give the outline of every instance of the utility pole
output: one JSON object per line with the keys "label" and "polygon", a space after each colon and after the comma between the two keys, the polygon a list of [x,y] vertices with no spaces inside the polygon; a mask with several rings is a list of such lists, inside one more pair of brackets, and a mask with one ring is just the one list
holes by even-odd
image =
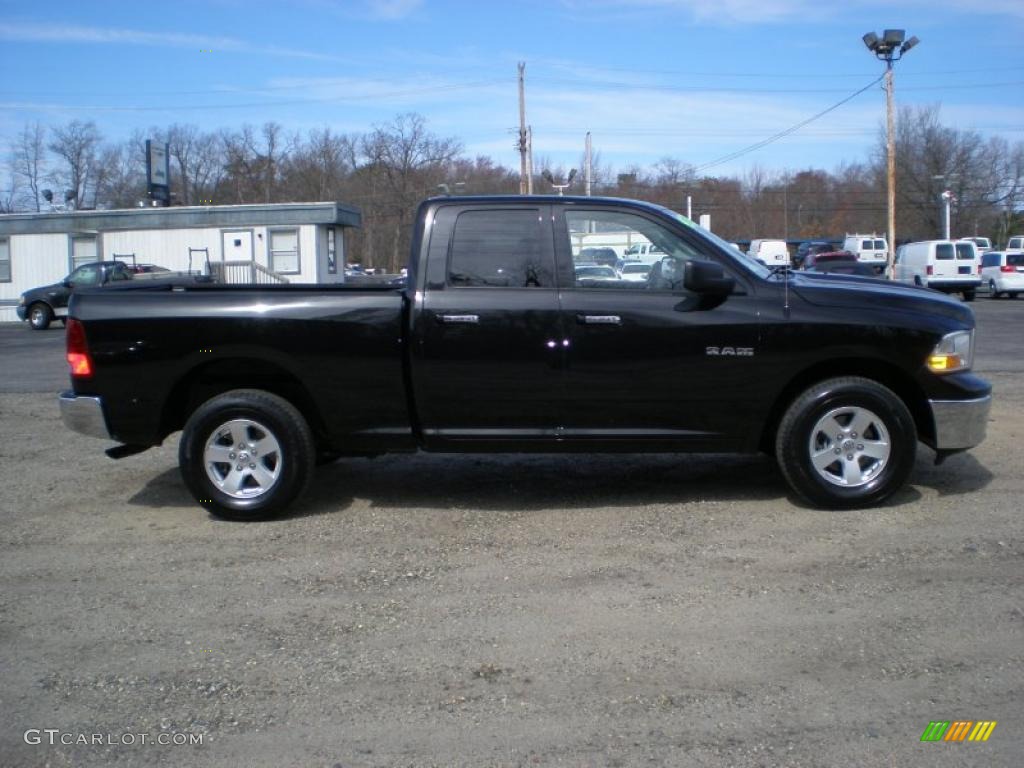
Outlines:
{"label": "utility pole", "polygon": [[585,191],[586,196],[592,196],[592,153],[591,134],[588,130],[586,134],[585,145],[585,165],[584,169]]}
{"label": "utility pole", "polygon": [[919,39],[915,36],[905,40],[905,31],[900,29],[886,29],[881,38],[873,32],[866,33],[862,38],[865,45],[879,60],[885,61],[886,67],[884,86],[886,93],[887,125],[887,228],[889,252],[888,256],[887,273],[890,279],[894,279],[894,265],[896,244],[895,225],[895,147],[893,62],[901,59],[904,54],[919,43]]}
{"label": "utility pole", "polygon": [[528,194],[528,181],[532,175],[528,171],[528,151],[529,147],[525,113],[525,62],[518,62],[519,124],[519,139],[518,146],[521,161],[520,194]]}

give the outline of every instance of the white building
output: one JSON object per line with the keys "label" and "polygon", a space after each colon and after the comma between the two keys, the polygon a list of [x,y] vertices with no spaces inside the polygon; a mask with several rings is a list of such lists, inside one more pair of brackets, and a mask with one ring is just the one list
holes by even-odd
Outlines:
{"label": "white building", "polygon": [[344,282],[345,250],[344,228],[361,225],[359,210],[333,202],[302,203],[149,208],[0,215],[0,321],[14,321],[19,295],[29,289],[58,282],[76,267],[86,262],[119,260],[131,264],[154,264],[174,271],[227,272],[232,265],[246,275],[257,270],[279,282],[302,283]]}

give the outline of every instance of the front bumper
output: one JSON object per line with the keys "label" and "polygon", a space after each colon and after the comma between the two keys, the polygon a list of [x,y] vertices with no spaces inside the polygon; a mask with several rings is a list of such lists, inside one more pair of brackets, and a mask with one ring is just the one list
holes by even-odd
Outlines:
{"label": "front bumper", "polygon": [[26,320],[27,316],[27,308],[24,304],[19,304],[16,308],[16,313],[18,318],[22,321]]}
{"label": "front bumper", "polygon": [[982,397],[968,400],[929,400],[935,427],[935,449],[942,451],[966,450],[979,444],[985,439],[989,412],[991,405],[991,394]]}
{"label": "front bumper", "polygon": [[61,418],[66,427],[72,430],[88,436],[105,439],[112,439],[106,424],[101,398],[90,396],[80,396],[70,391],[60,393],[59,399]]}

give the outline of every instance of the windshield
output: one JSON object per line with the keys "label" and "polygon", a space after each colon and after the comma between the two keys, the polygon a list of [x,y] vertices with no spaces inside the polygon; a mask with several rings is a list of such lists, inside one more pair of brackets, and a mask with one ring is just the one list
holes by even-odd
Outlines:
{"label": "windshield", "polygon": [[655,206],[662,213],[687,227],[698,231],[701,236],[711,241],[733,257],[734,262],[739,264],[763,278],[769,277],[771,270],[752,256],[741,251],[735,246],[712,232],[701,227],[685,216],[670,209],[659,206]]}

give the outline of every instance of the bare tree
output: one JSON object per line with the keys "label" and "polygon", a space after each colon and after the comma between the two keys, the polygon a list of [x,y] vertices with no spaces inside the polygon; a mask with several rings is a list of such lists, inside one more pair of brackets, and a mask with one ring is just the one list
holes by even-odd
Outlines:
{"label": "bare tree", "polygon": [[53,139],[47,147],[61,160],[61,165],[50,174],[52,179],[71,192],[76,209],[84,207],[90,190],[93,185],[97,159],[97,153],[102,137],[94,122],[90,121],[85,122],[76,120],[53,129]]}
{"label": "bare tree", "polygon": [[46,173],[46,128],[38,122],[25,124],[13,142],[11,148],[11,174],[24,183],[27,207],[37,212],[41,210],[40,198],[42,181]]}

